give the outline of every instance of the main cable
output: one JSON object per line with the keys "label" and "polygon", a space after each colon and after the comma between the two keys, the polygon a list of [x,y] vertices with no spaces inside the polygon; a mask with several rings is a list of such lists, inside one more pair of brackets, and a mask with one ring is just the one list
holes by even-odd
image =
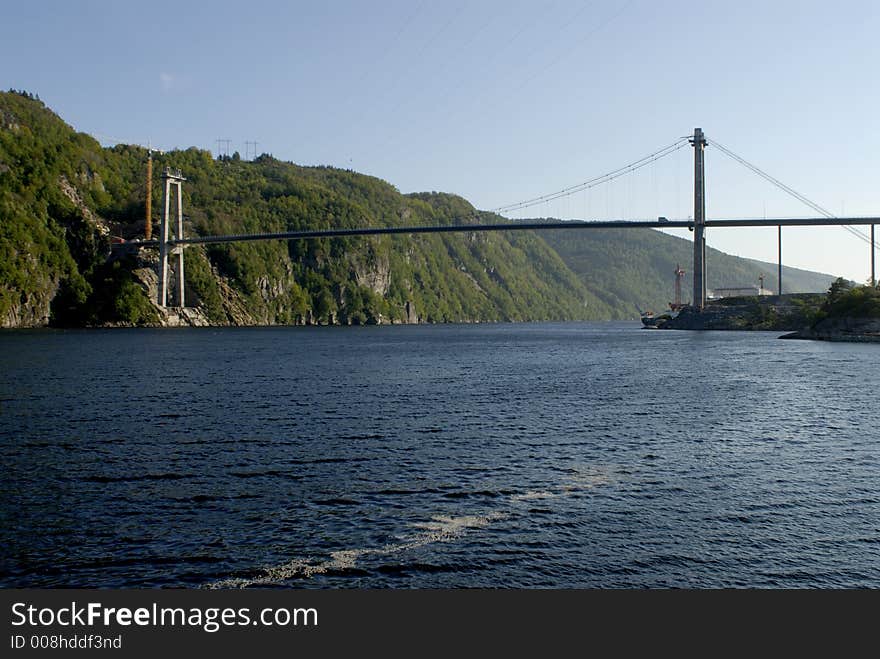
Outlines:
{"label": "main cable", "polygon": [[681,138],[675,142],[655,152],[612,171],[576,185],[565,188],[556,192],[515,203],[491,209],[492,212],[500,214],[526,208],[565,197],[610,181],[637,170],[675,152],[689,144],[687,138]]}
{"label": "main cable", "polygon": [[[746,167],[786,193],[810,207],[822,215],[830,219],[836,219],[837,216],[777,179],[754,165],[713,139],[710,143],[717,148],[724,154]],[[870,238],[860,231],[849,225],[839,225],[868,244],[872,244]]]}

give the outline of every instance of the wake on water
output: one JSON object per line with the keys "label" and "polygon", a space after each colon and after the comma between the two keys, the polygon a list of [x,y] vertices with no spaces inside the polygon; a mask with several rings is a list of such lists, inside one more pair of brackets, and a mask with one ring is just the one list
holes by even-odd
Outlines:
{"label": "wake on water", "polygon": [[613,474],[610,466],[597,467],[578,467],[573,469],[573,475],[564,483],[557,487],[546,490],[531,490],[511,495],[508,499],[508,510],[456,516],[433,515],[429,521],[416,523],[412,526],[420,531],[401,538],[400,542],[388,544],[380,547],[348,549],[332,552],[326,560],[296,558],[286,563],[264,568],[257,575],[249,577],[232,577],[206,584],[205,589],[226,589],[281,585],[295,579],[307,579],[317,575],[353,569],[365,558],[392,556],[433,544],[451,542],[472,531],[489,527],[492,523],[504,520],[516,513],[515,506],[517,502],[541,499],[549,499],[572,496],[598,486],[611,484]]}

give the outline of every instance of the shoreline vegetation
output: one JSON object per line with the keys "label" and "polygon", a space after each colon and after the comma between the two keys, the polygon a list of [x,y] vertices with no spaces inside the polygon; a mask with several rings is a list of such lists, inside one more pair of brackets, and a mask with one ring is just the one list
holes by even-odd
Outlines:
{"label": "shoreline vegetation", "polygon": [[831,341],[880,342],[880,286],[876,285],[855,286],[843,279],[839,279],[832,284],[820,309],[813,323],[809,326],[781,337],[787,339],[806,339]]}

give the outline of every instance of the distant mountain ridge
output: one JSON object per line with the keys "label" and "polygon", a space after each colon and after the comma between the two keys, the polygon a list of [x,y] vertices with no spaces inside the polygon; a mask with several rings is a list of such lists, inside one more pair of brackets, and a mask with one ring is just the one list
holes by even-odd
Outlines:
{"label": "distant mountain ridge", "polygon": [[[135,256],[112,258],[110,236],[130,239],[144,236],[146,149],[126,144],[106,149],[88,135],[76,132],[30,93],[0,92],[0,327],[200,324],[213,325],[337,324],[615,319],[634,317],[636,308],[663,307],[672,299],[672,267],[689,264],[689,242],[654,231],[576,232],[493,232],[272,241],[190,247],[185,251],[187,311],[161,309],[156,305],[157,250],[143,249]],[[155,229],[162,206],[161,169],[166,166],[183,170],[186,235],[208,235],[372,226],[459,225],[505,222],[505,218],[477,209],[457,195],[433,192],[404,195],[381,179],[329,167],[302,167],[264,154],[247,163],[237,155],[216,159],[207,151],[194,148],[154,155],[156,175],[151,193]],[[723,265],[738,282],[757,281],[758,265],[713,251],[709,252],[710,286]],[[790,284],[824,291],[832,277],[803,272],[800,285],[793,270]],[[764,281],[772,288],[774,269]]]}
{"label": "distant mountain ridge", "polygon": [[[581,231],[567,229],[541,232],[542,237],[558,253],[569,268],[576,273],[587,288],[615,310],[614,318],[633,318],[635,309],[666,310],[673,297],[675,267],[680,264],[685,271],[682,284],[684,302],[691,302],[693,283],[691,268],[694,247],[691,241],[650,229],[592,229]],[[776,291],[778,286],[777,265],[729,255],[708,247],[707,252],[707,285],[709,289],[724,287],[759,286],[759,277],[763,275],[765,288]],[[827,291],[836,276],[783,266],[783,293],[810,293]]]}

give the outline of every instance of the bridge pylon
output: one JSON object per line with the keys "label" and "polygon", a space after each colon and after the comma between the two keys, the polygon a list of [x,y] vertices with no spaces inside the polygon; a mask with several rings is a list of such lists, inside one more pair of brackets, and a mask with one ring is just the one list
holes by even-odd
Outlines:
{"label": "bridge pylon", "polygon": [[174,245],[171,241],[171,199],[173,187],[176,200],[176,228],[174,234],[174,239],[179,240],[183,239],[182,182],[186,180],[178,169],[173,172],[170,168],[166,168],[163,177],[165,181],[165,197],[164,212],[161,229],[159,249],[160,253],[158,294],[158,304],[162,307],[169,307],[168,298],[170,259],[171,254],[177,255],[177,262],[175,270],[175,276],[177,287],[176,306],[185,307],[184,282],[184,264],[183,245]]}
{"label": "bridge pylon", "polygon": [[705,190],[704,151],[707,142],[701,128],[695,128],[693,136],[689,140],[694,149],[694,245],[693,268],[693,304],[700,310],[704,309],[706,301],[706,251],[705,228],[706,219]]}

